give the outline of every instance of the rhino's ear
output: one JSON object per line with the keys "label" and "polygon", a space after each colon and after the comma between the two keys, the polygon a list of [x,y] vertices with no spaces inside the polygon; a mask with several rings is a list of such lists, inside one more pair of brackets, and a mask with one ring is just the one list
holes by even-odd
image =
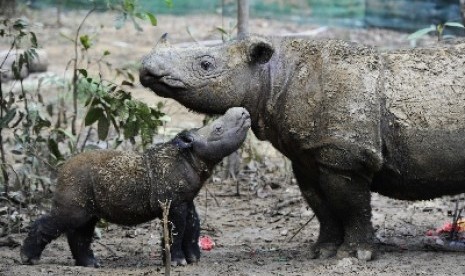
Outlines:
{"label": "rhino's ear", "polygon": [[182,132],[176,136],[173,140],[173,142],[178,148],[183,149],[190,148],[193,146],[194,138],[193,136],[188,133],[190,132],[184,131],[186,132]]}
{"label": "rhino's ear", "polygon": [[268,62],[271,58],[274,53],[274,49],[272,45],[268,42],[266,41],[260,40],[258,41],[252,41],[250,46],[249,47],[249,59],[251,63],[255,63],[264,64]]}

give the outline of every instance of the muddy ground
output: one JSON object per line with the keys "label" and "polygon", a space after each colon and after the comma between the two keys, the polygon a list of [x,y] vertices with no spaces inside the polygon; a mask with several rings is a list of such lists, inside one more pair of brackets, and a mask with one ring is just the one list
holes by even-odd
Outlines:
{"label": "muddy ground", "polygon": [[[221,166],[196,199],[197,208],[202,220],[202,235],[211,235],[217,246],[209,252],[204,251],[198,264],[172,268],[172,275],[465,275],[464,253],[438,250],[424,234],[427,230],[436,228],[451,220],[450,214],[454,211],[456,197],[414,203],[394,200],[373,194],[373,223],[376,229],[379,250],[374,261],[363,262],[353,258],[321,260],[308,259],[308,250],[316,238],[318,231],[318,222],[312,218],[313,214],[302,199],[286,160],[265,142],[259,142],[251,136],[242,152],[245,157],[254,151],[253,158],[244,158],[237,182],[223,177],[225,168]],[[0,247],[0,275],[164,275],[160,252],[160,223],[155,221],[135,227],[123,227],[112,225],[100,230],[100,238],[95,242],[93,247],[102,264],[101,268],[74,267],[72,258],[64,237],[58,239],[47,247],[39,264],[34,266],[20,265],[19,247],[13,245],[23,240],[25,233],[16,233],[0,239],[12,245]],[[234,20],[216,15],[188,16],[184,17],[158,16],[159,26],[154,28],[144,25],[144,33],[139,33],[129,24],[121,30],[113,29],[114,14],[92,14],[81,32],[91,34],[95,40],[94,51],[101,53],[107,49],[112,53],[107,59],[115,66],[136,66],[142,55],[147,53],[163,33],[168,32],[173,44],[198,40],[221,39],[221,34],[214,28],[223,25],[227,30]],[[349,29],[309,25],[304,25],[260,19],[251,21],[250,31],[262,34],[308,33],[317,39],[324,38],[339,38],[386,48],[408,47],[407,34],[377,29]],[[49,74],[66,77],[65,69],[73,54],[73,45],[65,37],[73,34],[86,12],[72,12],[64,14],[63,27],[56,26],[54,10],[37,12],[28,11],[26,15],[30,20],[42,46],[48,52],[50,61]],[[149,103],[165,102],[166,106],[164,110],[172,119],[165,127],[175,132],[179,129],[200,126],[203,116],[192,113],[172,101],[159,98],[139,86],[133,90],[133,95]],[[422,44],[435,43],[433,37],[418,42]],[[0,50],[8,46],[5,42],[0,42]],[[239,184],[240,196],[236,195],[236,183]]]}

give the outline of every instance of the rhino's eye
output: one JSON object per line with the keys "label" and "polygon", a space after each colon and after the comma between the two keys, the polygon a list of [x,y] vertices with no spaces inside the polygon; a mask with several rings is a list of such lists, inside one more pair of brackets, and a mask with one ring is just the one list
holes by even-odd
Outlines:
{"label": "rhino's eye", "polygon": [[214,133],[215,131],[215,134],[219,135],[220,134],[224,131],[223,130],[222,126],[215,126]]}
{"label": "rhino's eye", "polygon": [[213,69],[213,64],[211,62],[204,60],[202,61],[201,61],[200,65],[203,70],[208,71],[212,69]]}
{"label": "rhino's eye", "polygon": [[194,72],[195,70],[199,76],[207,77],[212,76],[215,72],[217,68],[216,64],[215,59],[214,57],[208,55],[204,55],[197,58],[193,65]]}

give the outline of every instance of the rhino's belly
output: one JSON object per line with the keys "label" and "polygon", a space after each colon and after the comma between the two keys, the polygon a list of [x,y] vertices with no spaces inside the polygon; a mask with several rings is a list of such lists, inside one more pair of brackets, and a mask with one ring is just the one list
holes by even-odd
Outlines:
{"label": "rhino's belly", "polygon": [[420,199],[428,199],[449,194],[455,194],[465,192],[465,127],[461,129],[449,130],[438,130],[398,129],[385,137],[384,158],[384,164],[381,170],[375,175],[372,186],[372,190],[394,198],[415,200]]}
{"label": "rhino's belly", "polygon": [[118,173],[114,172],[112,179],[108,181],[101,179],[97,185],[94,185],[94,207],[97,215],[111,222],[126,225],[132,225],[141,223],[153,219],[154,215],[150,207],[150,190],[141,178],[136,176],[132,179],[118,177]]}

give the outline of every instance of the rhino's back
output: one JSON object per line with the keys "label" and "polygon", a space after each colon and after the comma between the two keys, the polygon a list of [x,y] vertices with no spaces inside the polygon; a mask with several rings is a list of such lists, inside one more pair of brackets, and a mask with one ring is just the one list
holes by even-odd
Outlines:
{"label": "rhino's back", "polygon": [[443,47],[424,49],[416,49],[400,50],[383,55],[384,65],[382,89],[385,96],[386,111],[393,115],[398,123],[407,128],[438,129],[463,129],[465,125],[465,43],[447,47]]}
{"label": "rhino's back", "polygon": [[61,168],[57,189],[55,197],[56,204],[83,208],[114,223],[133,224],[147,220],[147,214],[150,213],[150,188],[145,180],[146,171],[142,163],[142,156],[121,151],[111,150],[100,150],[98,151],[86,152],[72,158]]}
{"label": "rhino's back", "polygon": [[381,87],[383,92],[382,107],[382,134],[384,147],[383,151],[384,165],[382,169],[375,178],[373,189],[389,196],[408,199],[425,199],[447,194],[453,194],[465,191],[465,55],[465,43],[446,48],[414,49],[397,51],[383,55],[385,65]]}

